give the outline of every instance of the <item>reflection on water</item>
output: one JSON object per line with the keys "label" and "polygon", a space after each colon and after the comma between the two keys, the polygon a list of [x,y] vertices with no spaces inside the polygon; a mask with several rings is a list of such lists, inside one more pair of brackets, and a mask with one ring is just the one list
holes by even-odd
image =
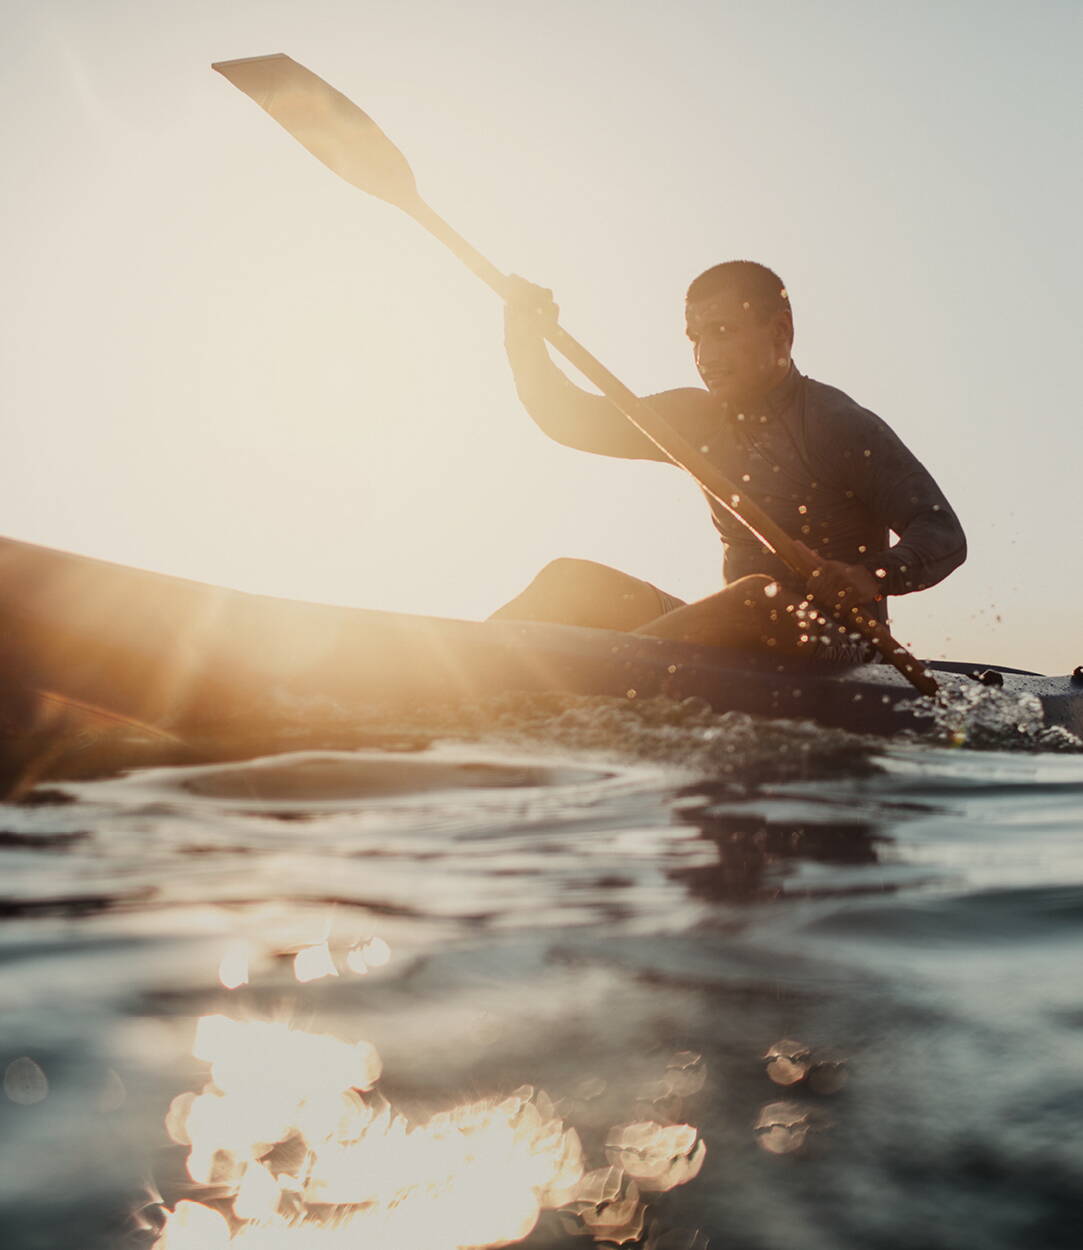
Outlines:
{"label": "reflection on water", "polygon": [[[411,802],[421,793],[467,791],[474,793],[496,790],[565,786],[603,779],[611,774],[601,771],[524,762],[506,763],[461,759],[404,758],[379,752],[354,752],[332,755],[325,751],[278,757],[246,764],[189,771],[175,783],[186,793],[222,800],[237,800],[246,804],[278,802],[320,809],[329,804],[407,797]],[[150,784],[169,785],[160,777]]]}
{"label": "reflection on water", "polygon": [[554,1116],[549,1099],[526,1088],[506,1098],[461,1104],[412,1126],[372,1091],[382,1067],[374,1048],[273,1023],[236,1021],[214,1015],[199,1022],[194,1053],[210,1065],[210,1082],[198,1096],[181,1095],[172,1103],[167,1123],[172,1138],[189,1147],[186,1171],[206,1192],[202,1210],[217,1214],[215,1221],[194,1212],[190,1201],[167,1212],[159,1245],[174,1250],[201,1250],[213,1225],[212,1243],[275,1246],[324,1244],[417,1245],[454,1247],[510,1243],[530,1233],[541,1208],[561,1205],[573,1195],[583,1172],[579,1139]]}
{"label": "reflection on water", "polygon": [[[542,1211],[560,1209],[595,1239],[623,1244],[642,1235],[646,1209],[639,1191],[666,1192],[696,1177],[707,1150],[693,1126],[646,1121],[612,1126],[604,1142],[609,1166],[587,1172],[579,1134],[564,1124],[548,1095],[527,1085],[506,1096],[462,1103],[411,1125],[375,1090],[383,1065],[373,1045],[312,1033],[280,1022],[242,1021],[216,1014],[199,1019],[192,1053],[211,1068],[204,1090],[174,1097],[164,1123],[172,1140],[188,1148],[186,1171],[202,1200],[181,1199],[162,1209],[158,1250],[202,1250],[216,1246],[286,1247],[343,1246],[447,1248],[497,1246],[521,1240],[533,1230]],[[676,1084],[689,1093],[702,1086],[704,1074],[700,1056],[675,1057]],[[295,968],[299,981],[311,979]]]}
{"label": "reflection on water", "polygon": [[0,1202],[6,1249],[384,1245],[419,1250],[526,1240],[531,1249],[604,1243],[664,1250],[748,1249],[893,1250],[905,1246],[1075,1246],[1083,1167],[1074,1146],[1083,1098],[1083,997],[1070,971],[1083,926],[1083,762],[1070,756],[996,757],[918,747],[879,747],[805,726],[766,726],[689,707],[596,708],[577,700],[543,714],[536,702],[499,739],[379,742],[226,765],[163,766],[101,781],[67,782],[51,801],[0,808]]}
{"label": "reflection on water", "polygon": [[715,862],[675,870],[675,878],[683,882],[693,896],[718,902],[746,902],[793,897],[807,890],[819,895],[830,889],[845,891],[894,888],[867,872],[834,872],[830,886],[825,873],[815,885],[806,885],[803,876],[793,873],[794,864],[831,866],[838,870],[874,868],[879,862],[877,842],[886,838],[873,823],[861,820],[839,821],[816,820],[815,811],[801,821],[774,819],[738,804],[734,812],[733,796],[728,790],[701,784],[682,790],[675,803],[678,819],[695,827],[716,852]]}

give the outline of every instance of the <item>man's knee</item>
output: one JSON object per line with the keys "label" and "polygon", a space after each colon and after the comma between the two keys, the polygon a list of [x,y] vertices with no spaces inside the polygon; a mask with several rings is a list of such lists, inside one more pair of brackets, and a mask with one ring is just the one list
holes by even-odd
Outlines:
{"label": "man's knee", "polygon": [[614,571],[594,562],[570,557],[559,557],[544,565],[520,594],[493,614],[494,619],[506,618],[578,623],[583,623],[584,615],[592,603],[604,595],[605,577]]}
{"label": "man's knee", "polygon": [[791,596],[767,575],[750,575],[727,585],[722,591],[671,612],[636,631],[654,636],[707,645],[759,648],[763,646],[789,650],[796,639],[790,607]]}
{"label": "man's knee", "polygon": [[597,580],[611,570],[605,566],[592,561],[570,557],[559,557],[549,562],[540,570],[531,583],[531,586],[578,586]]}
{"label": "man's knee", "polygon": [[561,557],[551,561],[542,568],[522,593],[495,613],[495,618],[540,620],[618,630],[630,630],[662,614],[667,609],[660,592],[650,584],[598,562],[572,557]]}
{"label": "man's knee", "polygon": [[724,593],[739,601],[744,601],[746,607],[758,607],[762,605],[771,605],[779,596],[779,587],[777,581],[769,576],[760,574],[750,574],[729,584]]}

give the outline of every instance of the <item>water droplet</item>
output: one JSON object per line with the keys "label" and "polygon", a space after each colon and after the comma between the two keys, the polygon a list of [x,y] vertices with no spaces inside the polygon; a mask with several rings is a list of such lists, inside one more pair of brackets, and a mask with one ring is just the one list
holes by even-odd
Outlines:
{"label": "water droplet", "polygon": [[243,942],[236,942],[228,946],[220,962],[218,973],[220,983],[227,989],[235,989],[249,981],[249,961],[247,944]]}
{"label": "water droplet", "polygon": [[781,1085],[793,1085],[803,1080],[808,1073],[810,1055],[809,1048],[800,1042],[785,1039],[771,1046],[764,1056],[767,1064],[767,1074],[774,1083]]}
{"label": "water droplet", "polygon": [[294,971],[296,979],[300,982],[309,982],[328,976],[337,976],[338,972],[330,953],[327,941],[305,948],[297,952],[294,962]]}
{"label": "water droplet", "polygon": [[373,937],[363,948],[363,954],[368,967],[378,967],[386,965],[391,957],[391,948],[385,940],[379,937]]}
{"label": "water droplet", "polygon": [[757,1140],[761,1148],[772,1154],[785,1154],[795,1152],[803,1147],[810,1128],[809,1116],[805,1109],[794,1103],[771,1103],[763,1107],[754,1127],[757,1134]]}
{"label": "water droplet", "polygon": [[114,1070],[110,1069],[107,1074],[106,1081],[98,1096],[97,1103],[98,1110],[104,1113],[115,1111],[122,1106],[126,1098],[126,1091],[123,1083],[118,1075]]}
{"label": "water droplet", "polygon": [[6,1095],[13,1102],[20,1105],[31,1105],[45,1099],[48,1094],[48,1081],[43,1070],[33,1059],[23,1056],[10,1062],[5,1071],[3,1086]]}
{"label": "water droplet", "polygon": [[813,1068],[808,1077],[808,1085],[816,1093],[826,1095],[837,1093],[846,1085],[848,1074],[844,1060],[821,1060]]}

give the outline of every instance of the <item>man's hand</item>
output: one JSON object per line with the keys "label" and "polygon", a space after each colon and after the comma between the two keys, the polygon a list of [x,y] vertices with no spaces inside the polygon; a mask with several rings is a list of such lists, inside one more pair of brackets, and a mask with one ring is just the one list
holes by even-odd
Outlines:
{"label": "man's hand", "polygon": [[844,608],[862,606],[882,598],[882,587],[875,575],[862,565],[853,565],[840,561],[828,560],[818,555],[802,542],[794,543],[807,558],[810,570],[806,584],[806,589],[820,607],[829,611],[836,607]]}
{"label": "man's hand", "polygon": [[553,298],[553,292],[549,289],[538,286],[516,275],[510,275],[507,280],[505,295],[506,305],[506,320],[509,329],[529,328],[540,334],[545,328],[557,324],[559,309]]}

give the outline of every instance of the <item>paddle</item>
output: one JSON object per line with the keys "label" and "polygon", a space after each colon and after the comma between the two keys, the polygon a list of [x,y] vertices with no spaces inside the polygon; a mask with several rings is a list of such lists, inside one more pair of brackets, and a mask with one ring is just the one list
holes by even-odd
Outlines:
{"label": "paddle", "polygon": [[[353,185],[403,210],[445,245],[503,299],[509,298],[509,279],[422,200],[411,169],[404,156],[367,115],[328,83],[284,54],[215,63],[213,67],[258,104],[327,167]],[[807,578],[816,568],[788,535],[752,501],[748,499],[693,446],[601,364],[593,355],[554,322],[540,327],[547,340],[616,406],[630,422],[790,567]],[[831,615],[863,637],[922,694],[935,695],[939,687],[923,665],[895,640],[881,623],[860,608],[834,608]]]}

